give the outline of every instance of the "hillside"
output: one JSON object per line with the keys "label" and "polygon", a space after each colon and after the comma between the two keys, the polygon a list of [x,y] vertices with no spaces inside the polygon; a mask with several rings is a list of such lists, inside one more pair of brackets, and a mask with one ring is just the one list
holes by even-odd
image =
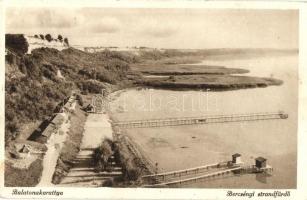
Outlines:
{"label": "hillside", "polygon": [[[5,79],[6,83],[5,92],[5,104],[6,108],[5,115],[5,140],[9,141],[20,136],[24,139],[27,139],[29,135],[47,117],[51,116],[56,110],[57,106],[70,94],[72,90],[79,89],[83,94],[92,93],[100,93],[102,89],[110,89],[116,87],[120,88],[132,86],[132,82],[136,83],[140,86],[146,86],[165,89],[205,89],[228,90],[258,87],[265,87],[271,85],[279,85],[283,82],[276,79],[255,77],[233,76],[231,74],[247,73],[247,70],[241,69],[227,68],[223,66],[199,66],[187,65],[191,63],[196,63],[211,56],[221,56],[220,58],[234,55],[245,56],[259,56],[265,54],[278,54],[282,55],[289,52],[270,50],[271,51],[259,50],[201,50],[194,52],[183,52],[176,50],[154,51],[140,51],[138,55],[127,52],[119,52],[106,50],[94,53],[89,53],[72,48],[68,48],[60,51],[52,48],[42,48],[32,49],[31,54],[27,54],[29,46],[23,35],[13,35],[9,43],[6,41],[9,52],[6,56],[6,70]],[[169,75],[169,77],[154,79],[149,79],[141,75]]]}
{"label": "hillside", "polygon": [[62,102],[74,89],[79,89],[84,93],[100,93],[102,89],[108,89],[118,84],[124,83],[127,78],[127,74],[129,70],[129,64],[134,58],[115,52],[105,51],[93,54],[88,53],[71,48],[60,51],[55,49],[45,48],[34,49],[31,54],[22,54],[19,52],[14,52],[14,49],[10,48],[10,52],[6,55],[5,88],[5,137],[6,143],[20,135],[26,129],[28,124],[38,121],[41,122],[55,111],[58,104]]}

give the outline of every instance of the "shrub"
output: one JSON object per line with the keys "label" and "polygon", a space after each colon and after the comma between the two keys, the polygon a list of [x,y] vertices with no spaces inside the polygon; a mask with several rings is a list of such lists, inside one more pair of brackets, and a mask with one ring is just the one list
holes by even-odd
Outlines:
{"label": "shrub", "polygon": [[129,159],[126,163],[124,170],[123,168],[124,172],[124,176],[125,175],[127,180],[132,181],[136,181],[140,177],[141,173],[140,169],[137,167],[135,165],[132,159]]}
{"label": "shrub", "polygon": [[105,89],[104,85],[100,82],[92,80],[85,80],[87,81],[82,81],[78,83],[77,84],[80,90],[84,93],[94,93],[98,94],[101,93],[102,89]]}
{"label": "shrub", "polygon": [[43,41],[45,38],[45,36],[41,34],[39,36]]}
{"label": "shrub", "polygon": [[108,139],[104,139],[100,146],[95,149],[93,155],[92,154],[94,165],[96,166],[96,170],[100,171],[103,170],[108,170],[109,165],[110,167],[109,161],[110,163],[110,158],[113,154],[112,147],[112,141]]}
{"label": "shrub", "polygon": [[102,186],[105,187],[110,187],[114,186],[114,179],[112,178],[107,179],[105,182],[104,182]]}
{"label": "shrub", "polygon": [[122,168],[123,175],[123,179],[126,181],[137,181],[139,178],[142,172],[142,168],[139,165],[137,159],[139,158],[135,158],[135,157],[129,149],[125,143],[126,142],[121,141],[120,143],[115,144],[114,150],[114,154],[115,162],[119,164]]}

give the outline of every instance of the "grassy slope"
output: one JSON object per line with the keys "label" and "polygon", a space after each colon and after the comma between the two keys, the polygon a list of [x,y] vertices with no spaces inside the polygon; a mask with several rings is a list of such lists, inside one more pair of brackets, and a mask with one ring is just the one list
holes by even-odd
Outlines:
{"label": "grassy slope", "polygon": [[[6,144],[20,134],[20,130],[27,124],[38,121],[43,121],[44,118],[52,114],[59,103],[70,94],[73,89],[78,88],[84,92],[100,93],[101,89],[109,87],[109,85],[120,83],[126,79],[126,75],[129,70],[129,63],[133,59],[127,55],[124,56],[119,53],[106,51],[94,54],[87,53],[74,49],[67,49],[62,51],[46,48],[33,50],[32,54],[19,57],[9,55],[6,59],[6,74],[5,79],[6,83],[5,92],[5,120],[6,126],[5,134]],[[62,79],[57,76],[59,70],[66,79]]]}
{"label": "grassy slope", "polygon": [[[129,70],[129,62],[131,62],[129,55],[123,55],[120,53],[107,51],[94,54],[87,53],[74,49],[68,49],[61,51],[47,48],[35,49],[30,55],[11,55],[6,56],[5,93],[5,136],[6,152],[8,152],[16,141],[15,138],[23,139],[27,139],[31,131],[29,125],[35,123],[40,123],[50,116],[57,110],[57,106],[67,97],[70,95],[72,90],[77,88],[84,92],[99,93],[103,87],[107,89],[120,84],[126,80],[126,75]],[[8,153],[6,157],[8,162],[5,163],[5,184],[8,186],[35,186],[39,181],[42,170],[42,160],[38,159],[32,163],[28,169],[22,169],[14,168],[9,161],[10,157]],[[59,160],[58,169],[64,170],[79,150],[79,145],[81,141],[85,114],[79,109],[72,118],[73,122],[72,128],[69,134],[69,141],[66,142]],[[66,78],[64,79],[57,76],[58,70]],[[63,165],[59,165],[62,160]],[[23,143],[27,141],[19,141]]]}
{"label": "grassy slope", "polygon": [[13,168],[10,164],[6,163],[5,164],[5,186],[8,187],[31,187],[35,186],[39,183],[42,171],[42,159],[38,159],[32,163],[29,167],[28,169],[21,169]]}
{"label": "grassy slope", "polygon": [[[42,155],[38,155],[38,159],[37,159],[32,163],[30,165],[27,169],[23,169],[12,167],[11,163],[7,160],[5,160],[5,168],[4,179],[4,183],[6,187],[25,187],[34,186],[38,184],[39,183],[42,171]],[[46,151],[46,149],[45,145],[30,141],[25,141],[27,142],[22,142],[22,144],[27,144],[31,146],[35,149],[39,151]],[[16,142],[9,144],[13,146],[14,144],[19,142],[20,141],[16,141]],[[5,153],[8,154],[8,152]]]}

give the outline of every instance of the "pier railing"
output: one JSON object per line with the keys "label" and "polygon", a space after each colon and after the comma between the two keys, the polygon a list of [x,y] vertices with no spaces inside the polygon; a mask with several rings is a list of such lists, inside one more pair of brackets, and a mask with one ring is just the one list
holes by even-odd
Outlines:
{"label": "pier railing", "polygon": [[233,168],[222,170],[215,172],[207,174],[194,177],[183,179],[176,180],[168,182],[164,182],[150,185],[146,185],[143,187],[161,187],[174,186],[184,184],[189,184],[201,181],[209,178],[223,176],[227,175],[232,174],[232,172],[239,170],[243,167],[240,166],[238,166]]}
{"label": "pier railing", "polygon": [[[254,165],[233,165],[227,167],[223,166],[219,169],[219,164],[214,164],[201,167],[193,168],[165,173],[149,175],[141,177],[144,179],[150,178],[156,182],[151,182],[147,180],[148,185],[144,185],[144,187],[173,187],[181,185],[195,183],[216,178],[221,178],[226,176],[230,176],[236,174],[242,174],[261,173],[272,172],[273,168],[268,165],[265,167],[259,168]],[[215,171],[211,170],[215,169]]]}
{"label": "pier railing", "polygon": [[173,178],[179,178],[185,176],[202,173],[207,171],[210,169],[214,168],[218,168],[219,164],[217,162],[216,164],[212,164],[198,167],[185,169],[184,170],[180,170],[168,172],[156,174],[154,174],[142,176],[142,179],[146,181],[147,180],[153,179],[159,182],[162,181]]}
{"label": "pier railing", "polygon": [[137,128],[156,127],[169,126],[190,125],[197,124],[220,123],[234,122],[247,121],[267,120],[278,119],[287,119],[288,115],[283,112],[267,112],[263,113],[253,113],[243,114],[221,115],[211,115],[196,117],[191,117],[171,118],[159,119],[141,120],[114,122],[113,125],[122,128]]}

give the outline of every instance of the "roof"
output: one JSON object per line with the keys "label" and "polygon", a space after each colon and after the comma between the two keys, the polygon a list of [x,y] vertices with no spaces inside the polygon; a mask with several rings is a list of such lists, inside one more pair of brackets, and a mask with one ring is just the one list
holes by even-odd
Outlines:
{"label": "roof", "polygon": [[240,157],[242,155],[238,153],[236,153],[231,156],[236,157]]}
{"label": "roof", "polygon": [[262,157],[257,157],[255,160],[262,162],[266,161],[268,159],[266,159]]}

